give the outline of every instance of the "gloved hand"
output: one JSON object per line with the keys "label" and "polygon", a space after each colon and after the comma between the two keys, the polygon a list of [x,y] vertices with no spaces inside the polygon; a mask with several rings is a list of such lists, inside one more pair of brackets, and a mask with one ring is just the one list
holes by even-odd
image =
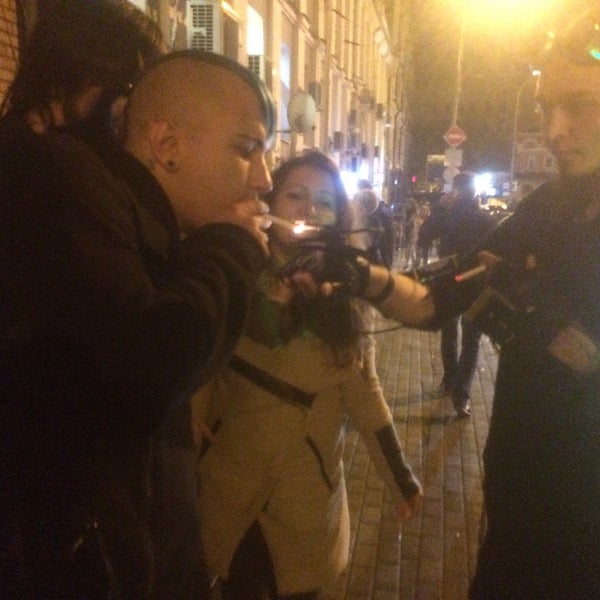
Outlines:
{"label": "gloved hand", "polygon": [[557,293],[562,283],[555,273],[536,266],[534,256],[529,256],[523,269],[502,261],[493,267],[488,287],[465,316],[474,322],[497,343],[502,346],[514,345],[534,354],[548,354],[571,370],[583,374],[595,373],[600,369],[600,345],[583,326],[573,312],[571,303]]}
{"label": "gloved hand", "polygon": [[455,276],[463,270],[471,267],[470,263],[460,261],[458,255],[454,254],[420,266],[404,274],[412,277],[421,283],[427,285],[442,279],[447,279],[453,282]]}
{"label": "gloved hand", "polygon": [[465,281],[459,281],[456,276],[480,264],[475,254],[470,254],[465,257],[460,257],[456,255],[451,255],[404,273],[428,287],[435,307],[435,317],[430,321],[428,328],[434,330],[439,329],[448,319],[461,314],[469,307],[481,292],[484,279],[483,275],[470,278]]}
{"label": "gloved hand", "polygon": [[329,282],[332,286],[335,293],[341,291],[353,296],[363,296],[369,280],[369,262],[360,251],[344,244],[340,237],[333,234],[329,234],[320,239],[298,242],[295,255],[282,267],[279,274],[284,278],[291,278],[294,274],[302,272],[309,274],[317,285]]}
{"label": "gloved hand", "polygon": [[528,270],[502,260],[493,270],[483,291],[464,315],[468,319],[500,346],[517,343],[523,347],[536,348],[545,350],[561,328],[565,327],[568,321],[548,303],[548,298],[552,297],[548,282],[541,270],[536,268]]}

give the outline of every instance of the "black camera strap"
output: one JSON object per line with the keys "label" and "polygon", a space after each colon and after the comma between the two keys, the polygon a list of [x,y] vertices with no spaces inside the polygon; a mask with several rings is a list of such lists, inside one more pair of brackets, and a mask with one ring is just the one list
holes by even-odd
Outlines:
{"label": "black camera strap", "polygon": [[317,394],[306,392],[297,387],[274,376],[236,355],[228,363],[229,368],[258,386],[283,400],[300,406],[306,409],[310,409]]}

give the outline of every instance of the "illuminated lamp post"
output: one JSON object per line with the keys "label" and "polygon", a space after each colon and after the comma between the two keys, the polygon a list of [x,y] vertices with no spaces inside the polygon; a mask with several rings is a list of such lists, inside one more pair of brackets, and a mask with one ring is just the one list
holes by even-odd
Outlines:
{"label": "illuminated lamp post", "polygon": [[[523,92],[531,82],[532,80],[529,76],[521,84],[516,95],[514,110],[513,128],[512,135],[512,148],[510,174],[510,194],[512,200],[512,195],[515,191],[515,177],[516,159],[517,155],[519,119],[521,103]],[[535,82],[540,73],[537,69],[530,73],[536,78]]]}
{"label": "illuminated lamp post", "polygon": [[[495,0],[460,0],[454,4],[460,8],[462,20],[467,23],[468,29],[491,35],[496,37],[502,35],[512,39],[519,32],[525,34],[543,23],[546,15],[555,9],[561,0],[506,0],[502,3]],[[521,97],[526,86],[526,82],[532,80],[528,78],[519,88],[515,102],[514,114],[510,180],[510,189],[512,194],[515,172],[516,150]]]}

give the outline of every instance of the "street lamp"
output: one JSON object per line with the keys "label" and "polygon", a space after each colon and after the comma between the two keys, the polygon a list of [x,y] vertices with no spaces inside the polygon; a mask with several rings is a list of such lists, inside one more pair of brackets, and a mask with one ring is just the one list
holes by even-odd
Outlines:
{"label": "street lamp", "polygon": [[[511,198],[514,191],[515,181],[515,172],[517,151],[518,139],[518,129],[521,100],[523,92],[532,81],[531,77],[527,77],[521,84],[516,95],[514,113],[512,140],[511,166],[510,171],[510,190]],[[540,73],[538,70],[534,70],[530,74],[537,79]]]}
{"label": "street lamp", "polygon": [[464,20],[461,18],[458,43],[456,67],[456,71],[454,95],[450,128],[443,137],[448,145],[445,152],[445,159],[444,163],[446,167],[443,177],[445,182],[444,191],[449,191],[452,186],[452,181],[462,164],[462,150],[458,150],[457,146],[461,144],[466,138],[464,132],[459,128],[457,124],[462,91],[463,64],[464,42]]}
{"label": "street lamp", "polygon": [[451,126],[456,126],[458,120],[459,108],[462,91],[463,64],[464,42],[464,20],[461,20],[460,27],[458,45],[456,67],[455,85],[453,106]]}

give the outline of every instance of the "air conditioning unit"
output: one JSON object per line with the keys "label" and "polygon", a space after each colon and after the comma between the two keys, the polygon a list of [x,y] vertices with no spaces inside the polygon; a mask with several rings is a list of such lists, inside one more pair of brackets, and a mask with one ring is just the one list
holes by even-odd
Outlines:
{"label": "air conditioning unit", "polygon": [[265,77],[265,64],[264,55],[248,55],[248,66],[250,70],[262,80],[264,81]]}
{"label": "air conditioning unit", "polygon": [[187,13],[187,30],[188,48],[208,51],[218,53],[222,53],[223,49],[221,15],[220,2],[208,0],[188,0]]}

